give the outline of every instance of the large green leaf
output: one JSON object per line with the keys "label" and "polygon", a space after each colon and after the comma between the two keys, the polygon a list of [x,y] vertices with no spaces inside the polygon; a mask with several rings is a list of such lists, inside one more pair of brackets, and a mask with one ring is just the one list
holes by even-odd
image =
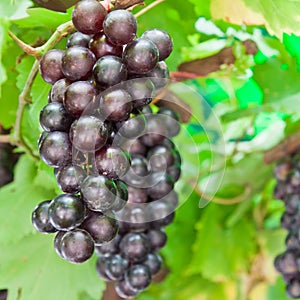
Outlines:
{"label": "large green leaf", "polygon": [[281,39],[282,39],[283,33],[292,33],[299,34],[300,30],[298,24],[299,19],[300,3],[299,1],[289,0],[236,0],[232,6],[232,0],[211,0],[211,9],[212,17],[216,19],[222,19],[228,22],[236,24],[259,25],[265,25],[270,34],[275,35]]}
{"label": "large green leaf", "polygon": [[0,19],[3,18],[16,20],[22,18],[26,16],[26,9],[32,5],[32,2],[29,0],[4,0],[0,2]]}

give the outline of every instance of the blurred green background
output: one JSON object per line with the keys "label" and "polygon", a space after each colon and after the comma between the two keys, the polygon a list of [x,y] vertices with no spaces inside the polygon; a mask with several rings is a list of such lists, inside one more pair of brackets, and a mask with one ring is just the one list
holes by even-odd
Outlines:
{"label": "blurred green background", "polygon": [[[283,140],[299,132],[300,120],[300,36],[299,18],[300,5],[298,1],[276,0],[253,1],[243,0],[166,0],[138,18],[139,34],[150,28],[159,28],[168,32],[174,40],[174,52],[167,62],[172,72],[177,72],[180,63],[213,57],[227,47],[231,47],[235,60],[231,65],[221,64],[218,71],[172,85],[170,89],[183,101],[190,105],[193,115],[189,123],[184,124],[180,136],[175,140],[183,156],[183,176],[176,188],[182,204],[178,210],[174,223],[167,229],[168,243],[162,252],[165,261],[166,277],[162,282],[154,284],[137,299],[144,300],[170,299],[177,300],[286,300],[284,283],[273,267],[274,257],[283,251],[286,232],[280,228],[280,217],[284,210],[283,203],[273,198],[275,182],[272,172],[274,165],[263,163],[268,151]],[[14,181],[0,189],[0,289],[9,288],[9,300],[93,300],[100,299],[105,286],[95,272],[95,259],[79,266],[62,261],[53,250],[53,238],[36,233],[30,222],[31,212],[36,204],[59,193],[52,170],[38,160],[37,140],[41,130],[38,125],[39,112],[46,103],[50,87],[38,75],[34,82],[30,93],[32,104],[26,106],[21,121],[20,134],[23,147],[18,147],[16,151],[22,154],[14,170]],[[0,4],[0,123],[2,128],[10,130],[15,125],[19,95],[22,91],[35,59],[25,54],[7,34],[11,31],[26,43],[37,46],[45,43],[59,25],[70,20],[71,8],[65,14],[40,8],[29,0],[3,0]],[[254,55],[248,55],[243,42],[250,39],[256,43],[259,51]],[[67,40],[63,39],[56,47],[64,47]],[[137,6],[133,12],[143,9]],[[176,77],[181,73],[172,73]]]}

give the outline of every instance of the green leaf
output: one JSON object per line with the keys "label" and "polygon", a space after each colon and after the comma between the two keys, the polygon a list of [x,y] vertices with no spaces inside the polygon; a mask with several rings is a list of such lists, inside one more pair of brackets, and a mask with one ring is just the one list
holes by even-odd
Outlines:
{"label": "green leaf", "polygon": [[256,232],[254,224],[244,219],[239,221],[234,227],[228,228],[225,227],[225,217],[232,212],[233,207],[221,207],[212,203],[203,209],[203,214],[201,220],[196,224],[197,234],[197,238],[193,248],[193,258],[189,268],[189,273],[195,275],[200,274],[206,278],[215,281],[224,280],[234,278],[235,274],[240,271],[247,271],[250,266],[250,260],[254,255],[256,251],[256,247],[255,236]]}
{"label": "green leaf", "polygon": [[[95,268],[95,257],[88,262],[80,265],[73,265],[61,259],[55,252],[53,245],[53,237],[36,233],[25,237],[17,243],[4,246],[1,246],[0,261],[1,259],[0,273],[1,279],[0,284],[0,288],[8,288],[9,292],[8,300],[16,300],[20,294],[20,299],[41,300],[66,299],[79,300],[82,293],[84,292],[97,300],[104,288],[104,285],[97,275]],[[14,226],[12,218],[10,226]]]}
{"label": "green leaf", "polygon": [[234,7],[232,7],[232,0],[211,0],[211,11],[213,19],[222,19],[234,24],[261,25],[265,25],[270,34],[275,35],[282,40],[283,33],[289,33],[300,34],[298,23],[300,5],[299,1],[289,0],[236,0],[234,3]]}
{"label": "green leaf", "polygon": [[35,206],[40,202],[51,199],[55,196],[54,189],[51,188],[51,185],[45,185],[45,182],[34,182],[37,172],[37,167],[34,161],[29,157],[24,155],[20,159],[16,167],[15,174],[15,178],[14,182],[2,188],[0,195],[0,213],[1,223],[4,229],[0,236],[0,245],[16,243],[25,236],[35,231],[31,223],[31,214]]}
{"label": "green leaf", "polygon": [[22,18],[26,16],[26,9],[32,5],[32,2],[28,0],[12,0],[14,1],[9,0],[5,0],[0,2],[0,19],[3,18],[14,20],[16,20]]}

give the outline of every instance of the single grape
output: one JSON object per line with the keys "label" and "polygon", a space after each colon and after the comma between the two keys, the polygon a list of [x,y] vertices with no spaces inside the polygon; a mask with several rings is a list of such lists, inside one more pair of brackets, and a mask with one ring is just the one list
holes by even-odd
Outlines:
{"label": "single grape", "polygon": [[103,212],[109,210],[113,206],[116,196],[117,190],[116,192],[116,187],[115,183],[111,180],[104,176],[88,176],[82,184],[81,188],[81,192],[83,196],[84,200],[89,208],[94,211],[98,211]]}
{"label": "single grape", "polygon": [[151,250],[152,251],[158,251],[162,249],[166,244],[167,240],[167,236],[165,232],[161,229],[152,229],[147,232],[147,236],[150,242]]}
{"label": "single grape", "polygon": [[117,190],[116,198],[112,207],[111,210],[115,212],[122,210],[127,203],[128,199],[128,190],[127,186],[124,182],[120,180],[116,180],[115,182]]}
{"label": "single grape", "polygon": [[80,0],[75,6],[73,10],[72,17],[72,21],[77,30],[83,33],[88,34],[95,34],[103,30],[103,22],[107,14],[106,10],[98,1],[94,0]]}
{"label": "single grape", "polygon": [[56,102],[63,103],[65,92],[67,88],[70,84],[70,82],[68,79],[64,78],[55,82],[51,89],[50,94],[49,102]]}
{"label": "single grape", "polygon": [[63,192],[68,193],[76,193],[80,191],[80,187],[82,183],[86,176],[87,176],[85,171],[80,167],[75,165],[68,165],[59,170],[59,171],[57,175],[57,181],[60,188]]}
{"label": "single grape", "polygon": [[118,232],[118,227],[119,229],[118,223],[115,219],[114,215],[110,214],[109,215],[105,215],[101,213],[91,212],[81,225],[81,228],[85,229],[91,236],[93,239],[95,243],[95,245],[101,245],[109,242],[113,240],[116,236]]}
{"label": "single grape", "polygon": [[125,65],[119,57],[110,55],[109,55],[99,58],[94,66],[93,71],[94,77],[96,82],[100,87],[105,88],[115,85],[127,79],[127,69]]}
{"label": "single grape", "polygon": [[130,186],[128,186],[128,203],[147,203],[148,199],[147,189],[138,188]]}
{"label": "single grape", "polygon": [[276,269],[281,273],[284,274],[289,275],[296,274],[299,270],[297,260],[299,259],[299,255],[295,252],[292,250],[287,250],[287,251],[280,255],[276,257],[274,264]]}
{"label": "single grape", "polygon": [[169,205],[171,206],[171,210],[173,211],[178,207],[179,203],[178,194],[173,190],[164,197],[161,200],[165,202]]}
{"label": "single grape", "polygon": [[172,205],[169,203],[163,200],[158,200],[160,201],[154,201],[149,204],[149,208],[152,218],[151,228],[159,228],[164,227],[172,223],[174,218],[174,214]]}
{"label": "single grape", "polygon": [[173,47],[172,39],[168,33],[162,30],[156,29],[152,29],[147,31],[142,35],[142,38],[145,38],[150,40],[157,46],[159,53],[159,59],[160,61],[164,60],[171,54]]}
{"label": "single grape", "polygon": [[126,174],[130,167],[130,156],[128,152],[124,152],[121,148],[113,147],[107,147],[109,148],[104,148],[96,152],[95,157],[95,164],[97,169],[99,173],[104,175],[112,179],[116,179],[120,178]]}
{"label": "single grape", "polygon": [[51,201],[46,201],[39,203],[35,208],[32,214],[32,223],[36,230],[42,233],[53,233],[57,231],[53,226],[50,221],[49,216],[49,206]]}
{"label": "single grape", "polygon": [[288,296],[295,299],[299,299],[300,297],[300,279],[298,278],[297,278],[290,280],[290,281],[287,286],[287,292]]}
{"label": "single grape", "polygon": [[169,108],[160,108],[158,112],[159,115],[163,117],[163,121],[168,131],[168,137],[174,137],[178,135],[180,131],[179,114],[173,110]]}
{"label": "single grape", "polygon": [[290,232],[286,238],[285,242],[287,249],[292,250],[300,250],[300,242],[298,234],[296,234],[292,232]]}
{"label": "single grape", "polygon": [[159,145],[154,147],[147,153],[147,158],[149,162],[151,171],[154,172],[160,172],[165,171],[170,167],[174,165],[175,160],[175,156],[172,150],[172,149],[169,148],[163,145]]}
{"label": "single grape", "polygon": [[63,236],[67,233],[64,231],[58,231],[54,239],[54,248],[56,252],[60,257],[64,259],[61,249],[61,243]]}
{"label": "single grape", "polygon": [[136,297],[139,293],[138,291],[129,286],[128,282],[124,280],[120,281],[118,281],[115,286],[116,291],[118,295],[122,298],[126,298],[124,299]]}
{"label": "single grape", "polygon": [[153,200],[157,200],[161,199],[170,193],[174,188],[174,183],[173,178],[169,175],[165,173],[166,174],[161,174],[153,173],[151,176],[153,181],[151,182],[157,182],[147,189],[148,194]]}
{"label": "single grape", "polygon": [[123,45],[127,44],[133,40],[136,35],[137,29],[137,22],[135,18],[132,13],[131,13],[126,10],[118,9],[120,10],[115,10],[110,12],[106,17],[103,24],[103,29],[105,34],[110,41],[112,43],[116,45]]}
{"label": "single grape", "polygon": [[108,276],[107,272],[106,261],[108,258],[109,257],[104,257],[102,256],[98,258],[96,266],[96,270],[98,274],[104,281],[109,282],[114,281]]}
{"label": "single grape", "polygon": [[125,273],[129,267],[129,261],[126,259],[125,259],[118,254],[116,255],[114,255],[107,258],[105,262],[106,264],[106,272],[109,278],[116,281],[117,280],[121,280],[124,278],[125,274]]}
{"label": "single grape", "polygon": [[154,85],[151,80],[150,80],[146,78],[136,78],[138,79],[133,79],[126,82],[126,88],[127,92],[131,95],[133,102],[133,107],[136,109],[140,109],[149,104],[150,104],[155,95],[155,89]]}
{"label": "single grape", "polygon": [[140,74],[146,74],[154,69],[158,61],[158,57],[159,55],[158,50],[154,43],[147,39],[139,38],[127,45],[123,53],[123,60],[127,67],[129,73]]}
{"label": "single grape", "polygon": [[42,109],[42,110],[40,114],[40,123],[42,127],[45,131],[68,131],[71,125],[73,120],[66,110],[63,104],[58,102],[53,102],[48,104]]}
{"label": "single grape", "polygon": [[92,70],[95,63],[96,59],[95,55],[87,48],[79,46],[74,46],[67,49],[64,54],[62,60],[62,69],[64,76],[73,81],[90,79],[89,78],[92,74]]}
{"label": "single grape", "polygon": [[49,51],[45,54],[43,56],[40,62],[40,72],[43,79],[48,83],[53,84],[60,79],[64,78],[64,75],[62,69],[62,60],[65,53],[63,50],[54,49]]}
{"label": "single grape", "polygon": [[119,247],[120,247],[121,255],[131,261],[138,262],[144,259],[145,256],[149,253],[150,249],[150,244],[148,239],[146,235],[142,233],[127,233],[121,240]]}
{"label": "single grape", "polygon": [[101,257],[104,256],[110,256],[114,254],[118,254],[119,252],[119,243],[121,238],[120,235],[117,235],[113,240],[105,244],[96,246],[95,248],[97,255]]}
{"label": "single grape", "polygon": [[91,102],[95,99],[96,95],[96,90],[92,84],[87,81],[77,81],[68,86],[65,93],[64,103],[65,107],[69,114],[73,115],[75,117],[80,117]]}
{"label": "single grape", "polygon": [[163,61],[161,61],[157,63],[158,64],[154,67],[155,68],[146,74],[144,76],[150,79],[153,83],[156,89],[160,89],[164,87],[168,84],[170,78],[170,74],[167,66],[165,62]]}
{"label": "single grape", "polygon": [[141,291],[145,289],[150,285],[152,277],[151,272],[148,266],[141,264],[137,265],[135,265],[131,267],[130,267],[125,276],[125,280],[127,281],[129,286],[133,289],[135,289],[139,291]]}
{"label": "single grape", "polygon": [[72,124],[70,131],[70,138],[72,142],[74,147],[79,150],[85,152],[93,152],[98,150],[103,147],[106,143],[109,133],[106,124],[99,119],[93,116],[82,116]]}
{"label": "single grape", "polygon": [[136,138],[144,132],[146,124],[146,120],[144,116],[142,115],[137,115],[127,120],[120,122],[119,121],[116,125],[118,130],[118,134],[119,134],[123,137],[128,139],[132,139]]}
{"label": "single grape", "polygon": [[40,155],[42,160],[48,165],[52,167],[57,168],[61,167],[67,164],[71,161],[72,156],[71,155],[72,146],[69,140],[68,134],[63,132],[57,131],[53,131],[55,132],[51,132],[44,136],[40,143]]}
{"label": "single grape", "polygon": [[125,90],[119,89],[114,89],[110,91],[103,94],[100,98],[100,112],[103,116],[106,119],[112,121],[122,121],[128,119],[130,114],[132,110],[132,99],[129,93],[128,94]]}
{"label": "single grape", "polygon": [[160,255],[153,253],[149,253],[146,257],[145,261],[142,263],[147,266],[148,266],[153,277],[154,276],[161,270],[162,263],[162,259],[160,256]]}
{"label": "single grape", "polygon": [[81,198],[75,195],[69,194],[63,194],[58,196],[52,200],[49,206],[49,217],[52,224],[56,229],[63,231],[68,231],[73,229],[79,226],[83,221],[86,215],[86,211],[84,203]]}
{"label": "single grape", "polygon": [[69,37],[67,41],[66,46],[68,48],[75,46],[81,46],[87,48],[88,48],[89,43],[91,39],[91,38],[89,35],[81,33],[82,32],[75,32]]}
{"label": "single grape", "polygon": [[85,231],[81,229],[76,229],[65,233],[61,240],[61,251],[63,258],[73,263],[82,263],[88,260],[93,255],[94,249],[94,243],[90,235]]}
{"label": "single grape", "polygon": [[136,139],[130,140],[132,139],[125,139],[127,140],[123,140],[120,144],[116,144],[126,151],[129,152],[130,155],[145,155],[147,150],[146,146],[142,143],[140,139]]}
{"label": "single grape", "polygon": [[118,46],[111,43],[109,41],[103,34],[104,33],[99,33],[92,38],[89,44],[89,46],[90,50],[94,53],[97,59],[107,55],[111,55],[121,57],[123,52],[123,48],[122,46]]}

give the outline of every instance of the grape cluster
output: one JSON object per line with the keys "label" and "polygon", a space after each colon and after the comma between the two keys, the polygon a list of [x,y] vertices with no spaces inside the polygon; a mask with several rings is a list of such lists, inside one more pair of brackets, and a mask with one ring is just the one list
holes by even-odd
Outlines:
{"label": "grape cluster", "polygon": [[277,184],[274,191],[274,196],[284,202],[285,206],[285,211],[281,219],[281,226],[288,231],[288,234],[285,242],[287,250],[275,258],[275,268],[282,274],[287,284],[287,293],[291,298],[300,299],[300,230],[299,232],[300,224],[300,157],[299,153],[295,153],[286,158],[278,163],[275,168],[274,173],[277,180]]}
{"label": "grape cluster", "polygon": [[180,132],[179,115],[171,109],[164,107],[149,106],[160,89],[166,85],[169,77],[167,65],[164,61],[172,52],[172,40],[166,32],[156,29],[146,31],[141,37],[137,38],[137,22],[134,16],[126,10],[113,10],[109,12],[96,0],[83,0],[77,3],[73,11],[72,20],[77,31],[70,36],[66,44],[66,50],[53,49],[46,53],[40,61],[40,71],[44,80],[52,85],[47,104],[42,110],[40,116],[40,125],[44,130],[38,142],[41,159],[49,166],[53,167],[57,182],[63,193],[53,199],[42,202],[33,211],[32,222],[36,229],[43,233],[56,233],[54,247],[59,256],[73,263],[83,263],[93,255],[95,248],[99,257],[96,270],[105,281],[115,281],[116,290],[121,297],[133,297],[149,286],[152,277],[158,273],[163,261],[157,252],[165,245],[167,238],[163,228],[173,221],[175,210],[178,204],[178,197],[174,190],[174,185],[181,175],[181,159],[178,151],[171,139]]}

